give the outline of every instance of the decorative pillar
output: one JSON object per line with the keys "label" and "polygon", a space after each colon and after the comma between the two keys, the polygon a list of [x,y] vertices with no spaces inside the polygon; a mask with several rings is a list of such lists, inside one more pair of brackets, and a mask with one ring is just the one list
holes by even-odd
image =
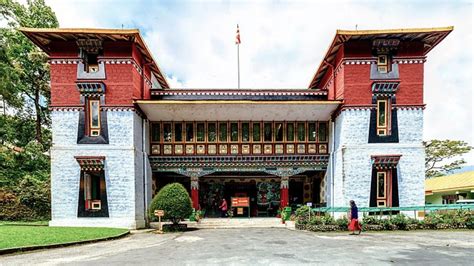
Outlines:
{"label": "decorative pillar", "polygon": [[198,210],[199,208],[199,178],[197,177],[191,177],[191,193],[192,205],[195,210]]}
{"label": "decorative pillar", "polygon": [[289,202],[289,190],[288,192],[289,184],[289,177],[281,177],[280,194],[280,207],[282,208],[288,206]]}

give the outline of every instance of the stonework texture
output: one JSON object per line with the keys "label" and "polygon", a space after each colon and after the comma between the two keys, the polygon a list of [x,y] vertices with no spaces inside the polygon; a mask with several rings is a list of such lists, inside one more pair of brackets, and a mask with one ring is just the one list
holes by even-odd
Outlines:
{"label": "stonework texture", "polygon": [[[108,120],[109,144],[77,145],[79,111],[53,111],[51,115],[52,122],[53,144],[51,152],[52,218],[51,225],[84,226],[97,226],[139,228],[145,226],[145,211],[148,200],[144,198],[144,191],[147,191],[147,195],[151,195],[150,187],[151,179],[149,166],[144,167],[147,163],[147,153],[143,149],[142,123],[147,123],[132,111],[108,111],[107,116]],[[105,177],[109,214],[109,218],[77,218],[80,177],[80,168],[74,156],[105,156]],[[144,169],[149,171],[144,175]]]}
{"label": "stonework texture", "polygon": [[334,175],[329,178],[327,184],[327,191],[332,191],[328,197],[328,206],[348,206],[349,200],[355,200],[359,206],[369,206],[371,175],[372,168],[371,161],[371,155],[384,155],[401,154],[402,156],[397,167],[398,177],[399,201],[400,206],[415,206],[424,205],[424,181],[425,177],[424,170],[424,148],[422,144],[423,126],[423,110],[405,110],[397,109],[400,143],[378,143],[368,144],[370,110],[345,110],[336,119],[335,126]]}

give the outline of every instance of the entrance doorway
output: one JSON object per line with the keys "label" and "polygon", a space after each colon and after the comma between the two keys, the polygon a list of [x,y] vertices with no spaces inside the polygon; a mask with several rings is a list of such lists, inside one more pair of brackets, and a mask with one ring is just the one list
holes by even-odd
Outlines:
{"label": "entrance doorway", "polygon": [[[211,178],[205,177],[200,182],[200,207],[204,212],[206,217],[220,217],[219,205],[223,198],[227,201],[229,212],[229,216],[236,217],[273,217],[277,216],[280,205],[280,178],[275,177],[269,178],[243,178],[239,179],[227,178]],[[231,197],[248,197],[250,207],[241,209],[231,207]]]}

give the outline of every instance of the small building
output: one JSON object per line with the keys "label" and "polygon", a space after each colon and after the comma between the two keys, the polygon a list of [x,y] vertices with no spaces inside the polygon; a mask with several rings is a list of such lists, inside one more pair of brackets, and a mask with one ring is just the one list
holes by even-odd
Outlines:
{"label": "small building", "polygon": [[459,200],[463,200],[470,199],[474,200],[474,171],[466,172],[432,178],[425,180],[425,198],[426,204],[455,204]]}
{"label": "small building", "polygon": [[49,55],[51,75],[51,115],[53,142],[51,150],[52,226],[109,226],[138,228],[146,226],[148,206],[154,194],[167,183],[179,182],[188,189],[194,208],[206,210],[206,215],[213,215],[221,198],[248,197],[251,205],[240,216],[271,216],[284,206],[311,203],[315,206],[347,206],[350,200],[355,200],[359,206],[418,206],[424,204],[424,147],[422,143],[424,102],[424,66],[428,53],[452,31],[452,27],[439,28],[349,31],[338,30],[307,88],[281,89],[274,88],[232,89],[172,89],[138,30],[96,29],[20,29],[26,36]]}

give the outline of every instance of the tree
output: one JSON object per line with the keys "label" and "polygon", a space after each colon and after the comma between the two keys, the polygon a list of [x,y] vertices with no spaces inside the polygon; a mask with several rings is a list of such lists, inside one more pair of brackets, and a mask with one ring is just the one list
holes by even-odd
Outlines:
{"label": "tree", "polygon": [[427,142],[423,142],[425,149],[426,154],[425,163],[426,178],[430,178],[438,176],[444,175],[453,170],[461,168],[462,165],[466,163],[464,159],[460,159],[452,160],[468,152],[473,148],[463,141],[451,140],[432,140]]}
{"label": "tree", "polygon": [[182,219],[187,218],[192,214],[192,203],[187,191],[181,184],[177,183],[173,183],[167,185],[163,187],[153,199],[150,205],[149,212],[149,216],[151,220],[156,220],[154,213],[155,210],[164,210],[164,217],[162,218],[172,221],[173,224],[178,224]]}
{"label": "tree", "polygon": [[0,53],[5,59],[0,66],[1,82],[0,89],[2,100],[13,106],[19,107],[19,101],[32,104],[36,123],[35,126],[35,137],[37,141],[43,144],[43,138],[42,129],[43,125],[48,125],[49,120],[48,105],[50,100],[49,75],[49,68],[47,62],[47,55],[42,52],[17,29],[18,27],[50,28],[58,27],[58,22],[54,13],[50,7],[45,4],[44,0],[28,0],[25,6],[13,0],[0,0],[0,16],[5,19],[9,28],[4,28],[0,30],[0,42],[1,48]]}

